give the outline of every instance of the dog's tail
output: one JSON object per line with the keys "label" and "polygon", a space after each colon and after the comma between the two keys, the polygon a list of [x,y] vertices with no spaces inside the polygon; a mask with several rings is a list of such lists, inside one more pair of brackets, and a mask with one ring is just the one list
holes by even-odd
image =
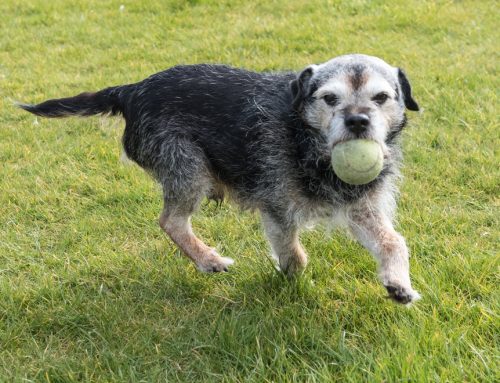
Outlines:
{"label": "dog's tail", "polygon": [[111,87],[92,93],[88,91],[72,97],[56,99],[51,99],[35,105],[19,103],[16,105],[21,108],[36,115],[45,117],[54,118],[73,116],[89,116],[99,114],[108,114],[115,115],[124,112],[124,100],[128,94],[132,85]]}

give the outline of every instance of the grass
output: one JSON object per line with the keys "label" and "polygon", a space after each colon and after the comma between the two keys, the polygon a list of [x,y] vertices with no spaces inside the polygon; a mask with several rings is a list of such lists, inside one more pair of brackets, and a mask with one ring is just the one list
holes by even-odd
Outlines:
{"label": "grass", "polygon": [[[193,1],[1,1],[0,8],[0,218],[0,382],[58,382],[89,381],[113,382],[200,381],[234,382],[499,382],[499,213],[498,32],[497,3],[493,1]],[[134,81],[178,63],[221,62],[256,70],[297,69],[353,50],[376,55],[405,68],[414,84],[414,93],[425,112],[410,115],[410,124],[404,135],[405,160],[398,228],[409,241],[413,282],[424,298],[410,309],[391,304],[376,279],[376,265],[367,252],[340,233],[331,234],[319,229],[303,233],[302,240],[310,255],[310,265],[302,278],[289,282],[273,271],[265,255],[268,251],[257,216],[225,204],[219,209],[207,203],[193,221],[201,237],[238,261],[229,274],[200,275],[162,233],[156,223],[161,206],[159,189],[137,166],[124,166],[119,160],[122,120],[101,118],[52,120],[37,119],[14,108],[12,100],[34,102]]]}

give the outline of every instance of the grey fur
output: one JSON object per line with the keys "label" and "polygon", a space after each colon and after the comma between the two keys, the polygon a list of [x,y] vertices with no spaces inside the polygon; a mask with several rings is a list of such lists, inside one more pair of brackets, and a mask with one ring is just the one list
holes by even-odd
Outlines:
{"label": "grey fur", "polygon": [[[126,155],[153,175],[163,187],[165,205],[159,224],[202,272],[225,271],[232,260],[222,257],[194,236],[189,220],[204,197],[219,199],[228,196],[242,207],[259,210],[262,214],[264,227],[279,267],[289,275],[299,273],[306,266],[307,256],[299,241],[299,230],[306,225],[320,221],[343,224],[380,262],[380,276],[392,299],[406,304],[419,298],[418,293],[412,289],[409,276],[408,253],[404,240],[392,227],[401,154],[398,137],[406,122],[405,106],[415,111],[419,107],[412,97],[409,82],[403,72],[377,58],[358,54],[337,57],[323,64],[309,66],[300,73],[256,73],[223,66],[204,65],[175,67],[152,76],[140,83],[111,88],[62,100],[50,100],[36,106],[20,105],[32,113],[52,117],[106,113],[122,113],[127,123],[123,140]],[[355,138],[368,138],[378,142],[384,151],[384,168],[380,176],[368,185],[354,186],[343,183],[329,166],[331,149],[338,142]],[[344,124],[347,117],[361,114],[369,119],[369,126],[355,132]]]}

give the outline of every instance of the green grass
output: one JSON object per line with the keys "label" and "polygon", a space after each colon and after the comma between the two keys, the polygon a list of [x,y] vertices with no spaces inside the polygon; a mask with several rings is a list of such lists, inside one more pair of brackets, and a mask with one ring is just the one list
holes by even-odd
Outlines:
{"label": "green grass", "polygon": [[[0,381],[213,382],[490,382],[499,381],[499,186],[498,61],[498,2],[492,1],[219,1],[1,1],[0,8]],[[119,161],[122,120],[101,118],[52,120],[38,119],[13,107],[12,100],[34,102],[138,80],[177,63],[220,62],[256,70],[300,69],[308,64],[353,51],[376,55],[405,68],[413,83],[415,96],[425,112],[412,115],[404,137],[405,163],[398,226],[410,245],[413,282],[424,298],[410,309],[390,303],[376,277],[376,265],[368,253],[341,233],[328,233],[320,229],[303,233],[302,240],[310,256],[310,266],[300,279],[289,282],[274,272],[265,256],[268,251],[257,216],[224,204],[220,209],[207,203],[193,221],[200,236],[237,261],[229,274],[200,275],[156,226],[161,206],[160,190],[137,166],[126,166]]]}

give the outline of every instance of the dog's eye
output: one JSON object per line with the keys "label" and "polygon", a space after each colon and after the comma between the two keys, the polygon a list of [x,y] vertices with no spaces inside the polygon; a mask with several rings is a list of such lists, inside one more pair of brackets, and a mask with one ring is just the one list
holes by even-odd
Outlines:
{"label": "dog's eye", "polygon": [[386,93],[383,92],[379,93],[372,98],[373,101],[380,105],[384,104],[387,100],[389,97],[390,96]]}
{"label": "dog's eye", "polygon": [[327,94],[323,96],[323,99],[328,105],[333,106],[337,105],[339,101],[338,96],[334,94]]}

